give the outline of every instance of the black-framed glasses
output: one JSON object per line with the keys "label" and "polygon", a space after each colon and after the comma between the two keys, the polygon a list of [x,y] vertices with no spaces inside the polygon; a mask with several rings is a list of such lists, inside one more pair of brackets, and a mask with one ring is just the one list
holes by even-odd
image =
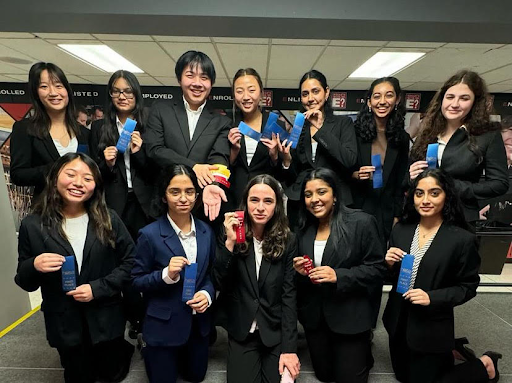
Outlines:
{"label": "black-framed glasses", "polygon": [[130,88],[122,90],[115,88],[109,92],[109,93],[112,98],[119,98],[121,94],[124,94],[124,97],[128,99],[133,99],[134,97],[134,91],[131,89]]}

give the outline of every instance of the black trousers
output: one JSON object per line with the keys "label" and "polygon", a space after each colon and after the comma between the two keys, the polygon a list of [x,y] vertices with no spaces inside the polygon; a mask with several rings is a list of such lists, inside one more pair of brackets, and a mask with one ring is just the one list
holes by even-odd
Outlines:
{"label": "black trousers", "polygon": [[367,383],[370,369],[373,365],[373,357],[371,351],[370,331],[352,335],[339,334],[332,332],[325,322],[318,329],[312,330],[305,329],[306,338],[308,345],[309,351],[316,377],[322,382],[353,383]]}
{"label": "black trousers", "polygon": [[229,335],[228,340],[227,383],[279,383],[281,378],[279,372],[279,362],[281,346],[280,344],[273,347],[268,347],[263,344],[258,329],[253,334],[249,334],[247,338],[242,342],[238,342]]}
{"label": "black trousers", "polygon": [[441,353],[425,353],[416,351],[409,348],[406,338],[407,314],[401,316],[397,328],[399,329],[394,337],[390,337],[389,342],[390,354],[393,368],[397,380],[403,383],[487,383],[489,379],[486,368],[480,359],[471,360],[455,366],[452,351]]}
{"label": "black trousers", "polygon": [[144,359],[146,370],[150,383],[172,383],[176,382],[179,374],[185,380],[191,382],[199,382],[203,381],[207,371],[208,361],[209,336],[205,337],[201,336],[197,322],[194,316],[191,332],[188,341],[183,346],[169,347],[159,347],[148,345],[142,349],[142,354]]}
{"label": "black trousers", "polygon": [[135,348],[121,337],[110,341],[101,342],[92,346],[88,332],[83,340],[81,345],[73,347],[61,347],[57,348],[64,371],[65,383],[93,383],[100,379],[103,382],[121,382],[128,375],[132,355]]}

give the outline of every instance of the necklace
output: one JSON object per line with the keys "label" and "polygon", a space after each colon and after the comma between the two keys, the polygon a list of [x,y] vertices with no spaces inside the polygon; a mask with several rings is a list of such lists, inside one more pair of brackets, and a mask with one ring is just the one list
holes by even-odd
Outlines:
{"label": "necklace", "polygon": [[[421,234],[422,238],[426,238],[429,235],[435,233],[439,230],[440,225],[436,227],[435,228],[430,230],[426,232],[424,232]],[[422,230],[422,228],[420,224],[420,233]]]}

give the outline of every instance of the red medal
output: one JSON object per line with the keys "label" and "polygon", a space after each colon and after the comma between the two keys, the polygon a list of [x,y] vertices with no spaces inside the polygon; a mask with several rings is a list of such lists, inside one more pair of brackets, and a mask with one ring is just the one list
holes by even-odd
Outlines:
{"label": "red medal", "polygon": [[237,228],[236,229],[236,243],[245,243],[246,240],[245,233],[244,212],[245,211],[235,211],[235,215],[238,219],[239,220],[239,224]]}

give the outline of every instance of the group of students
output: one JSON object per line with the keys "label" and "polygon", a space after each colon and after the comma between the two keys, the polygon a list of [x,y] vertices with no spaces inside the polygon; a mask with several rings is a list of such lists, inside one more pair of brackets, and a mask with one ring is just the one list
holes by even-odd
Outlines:
{"label": "group of students", "polygon": [[[124,339],[126,319],[141,326],[146,372],[151,382],[174,382],[179,375],[192,382],[203,381],[207,369],[210,334],[215,323],[224,327],[228,332],[227,375],[228,382],[277,382],[283,378],[295,379],[301,371],[297,350],[297,320],[303,325],[314,371],[319,381],[366,382],[374,362],[371,350],[372,329],[376,326],[384,278],[389,275],[393,284],[383,319],[388,334],[394,374],[402,382],[485,382],[498,380],[497,361],[500,354],[491,352],[478,358],[461,345],[459,353],[467,362],[454,367],[452,351],[455,347],[453,308],[476,296],[480,261],[475,238],[467,222],[477,220],[478,200],[499,196],[508,190],[507,160],[499,128],[490,122],[485,83],[475,72],[462,71],[451,77],[433,98],[409,155],[410,139],[404,128],[404,105],[398,80],[391,76],[373,81],[354,125],[351,118],[333,115],[327,79],[315,69],[305,74],[298,84],[306,122],[295,148],[276,134],[258,141],[239,132],[240,121],[260,133],[270,115],[259,107],[263,90],[260,75],[252,68],[238,70],[233,80],[234,119],[210,112],[205,106],[216,75],[214,65],[206,54],[189,50],[178,59],[175,70],[184,97],[154,104],[145,118],[140,84],[132,73],[118,70],[110,79],[104,120],[94,122],[90,132],[75,122],[72,89],[59,67],[49,63],[35,63],[28,75],[34,115],[14,125],[11,140],[11,179],[18,185],[34,186],[33,213],[22,221],[19,237],[19,263],[15,282],[29,292],[41,287],[47,339],[59,352],[66,382],[122,381],[128,371],[133,349]],[[416,256],[409,290],[403,295],[396,292],[401,260],[406,252]],[[66,255],[74,255],[77,289],[63,293],[61,271]],[[137,121],[128,149],[121,154],[115,146],[128,118]],[[425,152],[429,143],[439,143],[437,169],[426,169]],[[380,153],[383,183],[374,189],[372,179],[376,169],[370,158]],[[191,269],[196,270],[193,294],[183,302],[183,290],[189,288]],[[223,165],[231,169],[229,183],[214,175]]]}

